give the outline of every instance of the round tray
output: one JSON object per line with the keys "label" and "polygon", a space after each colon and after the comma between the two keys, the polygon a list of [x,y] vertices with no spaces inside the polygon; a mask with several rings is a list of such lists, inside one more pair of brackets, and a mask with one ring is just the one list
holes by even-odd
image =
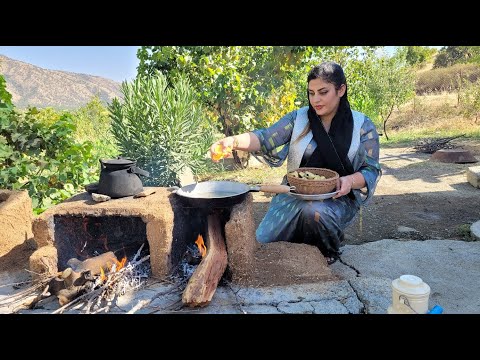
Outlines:
{"label": "round tray", "polygon": [[311,200],[309,201],[316,200],[322,200],[331,198],[336,195],[339,191],[335,191],[333,192],[321,194],[300,194],[292,192],[290,192],[287,194],[295,198],[303,200]]}

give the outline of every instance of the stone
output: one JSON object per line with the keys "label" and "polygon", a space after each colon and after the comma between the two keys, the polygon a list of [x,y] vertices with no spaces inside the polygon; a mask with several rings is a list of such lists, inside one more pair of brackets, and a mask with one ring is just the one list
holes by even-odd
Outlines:
{"label": "stone", "polygon": [[93,200],[97,202],[104,202],[110,200],[111,198],[110,196],[96,193],[92,193],[91,195]]}
{"label": "stone", "polygon": [[48,245],[39,248],[30,256],[29,261],[29,268],[32,273],[32,278],[37,278],[40,274],[51,275],[55,275],[58,270],[57,262],[58,264],[58,258],[57,249],[52,245]]}
{"label": "stone", "polygon": [[473,186],[477,188],[480,188],[480,166],[473,166],[475,167],[470,167],[468,168],[466,173],[467,175],[467,181]]}
{"label": "stone", "polygon": [[471,232],[471,236],[477,241],[479,241],[480,239],[480,220],[472,224],[470,228]]}

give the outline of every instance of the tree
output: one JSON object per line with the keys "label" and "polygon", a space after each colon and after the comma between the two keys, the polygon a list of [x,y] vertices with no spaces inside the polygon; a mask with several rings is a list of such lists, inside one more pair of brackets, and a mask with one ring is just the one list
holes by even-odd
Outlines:
{"label": "tree", "polygon": [[111,128],[111,122],[109,110],[98,96],[94,96],[87,104],[74,111],[72,115],[76,127],[75,138],[80,142],[88,140],[92,141],[94,144],[96,154],[100,157],[114,157],[118,154],[118,150],[116,147],[115,140]]}
{"label": "tree", "polygon": [[462,63],[480,63],[480,46],[448,46],[440,49],[434,63],[434,68],[446,67],[451,66],[455,64]]}
{"label": "tree", "polygon": [[427,47],[421,46],[406,46],[398,48],[397,53],[398,53],[405,57],[406,62],[411,66],[424,67],[427,63],[432,61],[434,56],[438,51],[434,48]]}
{"label": "tree", "polygon": [[407,66],[405,58],[399,55],[390,58],[383,57],[371,63],[371,72],[366,84],[369,94],[369,98],[372,102],[372,106],[376,109],[377,117],[383,126],[383,131],[388,141],[388,137],[386,127],[387,122],[395,108],[401,105],[415,96],[415,89],[414,74],[411,67]]}
{"label": "tree", "polygon": [[223,46],[196,46],[190,47],[160,46],[158,47],[143,47],[139,50],[138,55],[140,62],[138,70],[141,75],[149,75],[155,70],[161,71],[171,81],[180,74],[186,74],[189,78],[202,103],[207,107],[212,118],[216,119],[219,130],[226,136],[245,131],[251,130],[255,127],[269,125],[258,116],[270,95],[280,88],[295,90],[288,85],[288,80],[292,81],[298,68],[305,59],[305,54],[311,52],[311,48],[307,47]]}

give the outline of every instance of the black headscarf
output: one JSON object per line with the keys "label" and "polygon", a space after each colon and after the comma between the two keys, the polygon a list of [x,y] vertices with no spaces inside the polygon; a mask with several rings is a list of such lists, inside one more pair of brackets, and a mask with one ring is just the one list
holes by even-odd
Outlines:
{"label": "black headscarf", "polygon": [[309,103],[308,117],[313,136],[317,144],[316,148],[305,165],[307,167],[313,167],[326,168],[338,172],[341,177],[355,173],[352,164],[348,157],[348,153],[352,139],[353,123],[353,116],[347,100],[341,99],[338,109],[332,120],[329,132],[327,133],[320,118],[316,113],[314,108]]}

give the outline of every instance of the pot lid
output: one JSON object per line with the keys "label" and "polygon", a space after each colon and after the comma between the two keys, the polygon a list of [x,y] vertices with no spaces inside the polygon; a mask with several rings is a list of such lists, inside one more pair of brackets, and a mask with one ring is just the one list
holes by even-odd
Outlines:
{"label": "pot lid", "polygon": [[135,165],[136,161],[129,159],[121,158],[123,159],[112,159],[102,160],[102,163],[106,165],[120,165],[124,166],[131,165]]}
{"label": "pot lid", "polygon": [[400,278],[393,280],[392,283],[393,288],[400,292],[408,295],[417,296],[424,296],[430,294],[430,289],[429,285],[425,283],[422,279],[416,276],[412,275],[401,275]]}

